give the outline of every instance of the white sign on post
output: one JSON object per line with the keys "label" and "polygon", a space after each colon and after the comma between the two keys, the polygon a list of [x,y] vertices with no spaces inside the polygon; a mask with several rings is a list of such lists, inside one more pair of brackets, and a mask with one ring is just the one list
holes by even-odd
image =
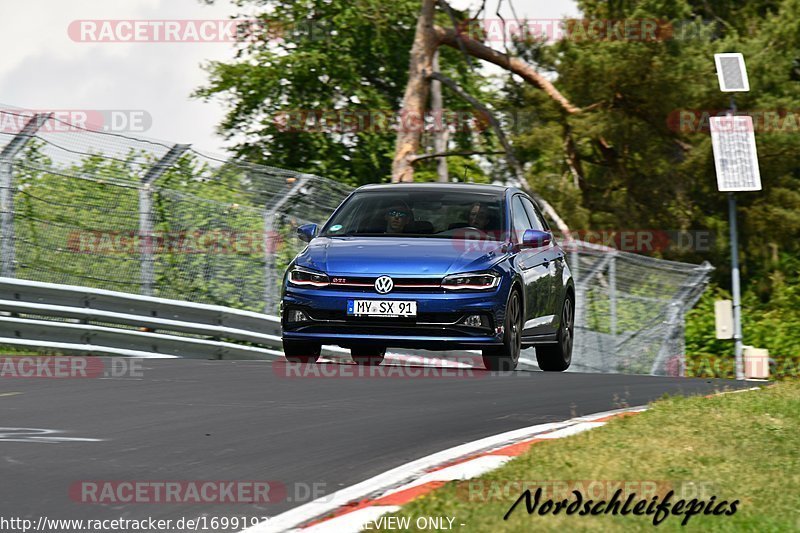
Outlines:
{"label": "white sign on post", "polygon": [[715,54],[715,61],[721,92],[749,92],[749,82],[743,55],[740,53],[724,53],[722,54]]}
{"label": "white sign on post", "polygon": [[752,117],[727,115],[720,117],[709,117],[718,188],[722,192],[745,191],[757,191],[762,189]]}

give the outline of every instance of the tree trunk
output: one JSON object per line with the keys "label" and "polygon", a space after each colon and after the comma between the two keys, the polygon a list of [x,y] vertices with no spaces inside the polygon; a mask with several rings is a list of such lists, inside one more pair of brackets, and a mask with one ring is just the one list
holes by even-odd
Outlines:
{"label": "tree trunk", "polygon": [[396,142],[395,155],[392,166],[392,182],[413,182],[412,156],[416,155],[419,149],[421,133],[424,126],[424,116],[429,86],[428,76],[433,70],[432,65],[434,53],[438,45],[433,27],[433,20],[436,0],[423,0],[421,13],[417,23],[415,35],[410,55],[409,77],[401,107],[401,121]]}
{"label": "tree trunk", "polygon": [[[455,30],[438,27],[433,24],[436,0],[422,0],[422,10],[417,22],[414,40],[410,54],[409,77],[401,108],[401,123],[396,142],[395,155],[392,165],[392,182],[413,182],[413,163],[419,150],[427,97],[430,86],[430,74],[434,71],[433,64],[434,56],[439,46],[443,44],[459,49],[471,56],[493,63],[520,76],[527,82],[541,89],[549,96],[567,113],[572,114],[580,112],[580,108],[575,107],[559,92],[551,82],[541,75],[531,66],[519,59],[497,51],[465,36],[457,34]],[[569,235],[569,229],[550,204],[534,194],[542,209],[565,235]],[[519,175],[519,164],[514,159],[510,149],[505,148],[512,165]]]}
{"label": "tree trunk", "polygon": [[[448,137],[447,121],[445,121],[441,82],[433,78],[431,82],[431,109],[435,123],[435,127],[433,135],[434,141],[433,153],[443,153],[447,151]],[[442,157],[437,159],[437,174],[439,182],[449,182],[447,158]],[[437,48],[433,58],[433,73],[439,73],[439,53]]]}

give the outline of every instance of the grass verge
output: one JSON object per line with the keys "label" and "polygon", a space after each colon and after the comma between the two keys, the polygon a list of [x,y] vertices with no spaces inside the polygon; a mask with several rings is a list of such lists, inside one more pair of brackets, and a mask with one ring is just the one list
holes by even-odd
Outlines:
{"label": "grass verge", "polygon": [[[536,443],[526,453],[504,466],[477,479],[449,483],[403,507],[395,516],[410,518],[411,531],[419,517],[451,517],[455,531],[644,531],[654,529],[653,515],[566,515],[564,510],[555,516],[552,510],[543,517],[538,513],[547,499],[577,501],[571,490],[583,490],[583,504],[587,499],[610,500],[617,488],[623,488],[622,504],[630,493],[637,493],[637,499],[661,501],[669,490],[675,491],[670,503],[682,499],[708,502],[714,497],[713,505],[738,500],[736,512],[729,516],[693,515],[683,527],[684,516],[669,515],[657,526],[658,531],[800,531],[800,381],[788,381],[759,390],[712,397],[670,397],[654,402],[646,413],[614,420],[602,427],[569,438]],[[530,515],[523,499],[505,521],[504,516],[527,487],[534,496],[537,487],[543,489],[539,507]],[[393,531],[370,526],[372,531]]]}
{"label": "grass verge", "polygon": [[61,355],[63,354],[48,349],[24,348],[13,346],[0,345],[0,357],[9,356],[52,356]]}

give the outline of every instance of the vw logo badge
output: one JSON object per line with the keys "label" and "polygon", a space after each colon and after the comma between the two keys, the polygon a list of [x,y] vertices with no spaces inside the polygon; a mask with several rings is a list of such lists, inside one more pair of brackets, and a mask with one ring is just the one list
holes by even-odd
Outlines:
{"label": "vw logo badge", "polygon": [[377,278],[374,284],[375,290],[380,294],[384,294],[388,293],[392,290],[394,285],[392,279],[388,276],[382,276]]}

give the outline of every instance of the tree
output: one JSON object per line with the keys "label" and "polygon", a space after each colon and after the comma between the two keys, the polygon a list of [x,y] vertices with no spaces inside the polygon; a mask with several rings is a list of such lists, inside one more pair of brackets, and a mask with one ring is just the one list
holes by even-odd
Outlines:
{"label": "tree", "polygon": [[[243,13],[256,10],[256,17],[268,31],[256,32],[238,45],[237,57],[232,63],[214,62],[208,65],[209,83],[196,92],[196,96],[206,99],[224,98],[229,110],[218,130],[232,142],[235,153],[251,161],[308,172],[356,185],[384,180],[390,174],[392,153],[399,120],[397,115],[408,78],[408,54],[414,38],[414,24],[421,0],[399,0],[389,3],[378,0],[352,0],[348,1],[304,0],[289,2],[274,0],[241,0],[236,3]],[[442,58],[444,71],[461,84],[477,92],[482,76],[453,59],[458,53],[450,49]],[[457,147],[471,150],[480,139],[459,131],[452,140]],[[445,108],[456,111],[469,109],[468,105],[446,94]],[[435,161],[419,163],[432,176]],[[400,132],[409,124],[400,124]]]}
{"label": "tree", "polygon": [[[434,25],[434,19],[437,0],[422,0],[422,9],[417,21],[414,39],[410,54],[409,75],[400,113],[414,117],[421,116],[424,112],[433,72],[433,60],[439,46],[444,44],[458,49],[462,52],[495,64],[520,76],[524,80],[542,90],[568,113],[575,113],[579,111],[555,88],[551,82],[522,60],[497,51],[461,33],[460,28],[447,29]],[[414,164],[420,144],[420,132],[413,130],[398,131],[392,169],[392,182],[414,182]],[[489,118],[505,150],[509,164],[509,171],[515,176],[522,187],[532,193],[546,214],[563,234],[569,235],[569,228],[550,203],[529,188],[511,147],[494,117]],[[436,78],[447,82],[452,89],[484,114],[489,113],[486,107],[465,93],[453,82],[440,77]],[[452,16],[452,9],[445,0],[438,0],[438,4]],[[452,20],[458,23],[453,15]]]}
{"label": "tree", "polygon": [[[772,277],[782,253],[798,256],[800,231],[800,162],[795,154],[800,153],[799,83],[792,80],[792,67],[800,42],[800,2],[794,0],[739,3],[690,1],[612,2],[595,0],[579,2],[587,20],[664,20],[673,31],[656,40],[604,40],[570,37],[550,46],[537,42],[516,42],[515,53],[545,70],[558,72],[557,86],[584,113],[561,114],[542,92],[508,82],[502,92],[531,119],[513,136],[520,158],[529,161],[531,186],[552,201],[574,227],[711,231],[717,237],[711,250],[675,249],[666,252],[666,257],[694,262],[709,260],[717,267],[716,280],[723,286],[729,282],[729,248],[726,197],[717,191],[706,112],[723,111],[729,106],[729,96],[719,92],[712,54],[735,51],[744,52],[751,81],[751,92],[736,96],[740,112],[753,112],[764,192],[739,195],[744,280],[768,300],[774,293]],[[561,140],[566,129],[572,138],[581,173],[575,180]]]}

